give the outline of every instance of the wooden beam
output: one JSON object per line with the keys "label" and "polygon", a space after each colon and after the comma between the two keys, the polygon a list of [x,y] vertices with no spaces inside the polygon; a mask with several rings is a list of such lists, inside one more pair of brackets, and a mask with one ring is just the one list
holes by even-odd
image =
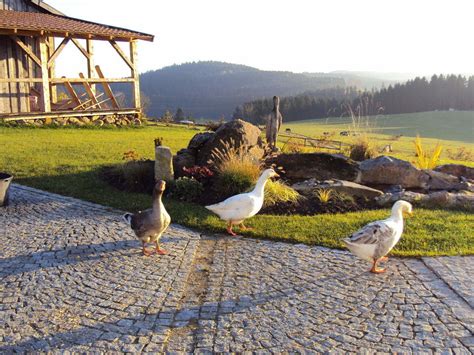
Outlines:
{"label": "wooden beam", "polygon": [[101,110],[81,111],[62,111],[52,112],[48,114],[42,113],[31,114],[25,113],[14,114],[4,115],[0,114],[0,119],[6,122],[18,120],[25,120],[47,118],[73,117],[83,117],[97,115],[103,115],[126,114],[135,114],[139,113],[137,109],[131,108],[125,108],[127,109],[113,110],[107,110],[99,109]]}
{"label": "wooden beam", "polygon": [[71,40],[81,52],[87,59],[89,59],[89,55],[87,51],[76,38],[71,38]]}
{"label": "wooden beam", "polygon": [[0,83],[42,83],[42,79],[40,78],[0,78]]}
{"label": "wooden beam", "polygon": [[[83,82],[84,89],[85,89],[93,103],[97,105],[100,109],[100,107],[99,103],[89,83],[87,82]],[[83,73],[79,73],[79,75],[81,78],[85,78]]]}
{"label": "wooden beam", "polygon": [[106,82],[111,83],[130,83],[134,82],[135,78],[94,78],[88,79],[90,78],[54,78],[50,79],[50,82],[54,84],[61,84],[67,82],[69,82],[73,84],[92,83],[102,83]]}
{"label": "wooden beam", "polygon": [[33,52],[28,46],[26,46],[20,38],[16,36],[10,36],[12,40],[26,52],[31,58],[34,61],[41,67],[41,61]]}
{"label": "wooden beam", "polygon": [[48,48],[46,44],[47,40],[47,36],[41,36],[39,39],[40,51],[41,67],[42,87],[43,91],[42,95],[43,103],[42,101],[44,112],[51,112],[51,101],[49,81],[48,60]]}
{"label": "wooden beam", "polygon": [[117,52],[125,62],[130,68],[132,71],[134,67],[133,62],[123,51],[120,47],[116,42],[115,40],[109,40],[109,42],[112,46]]}
{"label": "wooden beam", "polygon": [[76,105],[80,105],[81,103],[79,97],[75,91],[73,87],[69,82],[65,82],[64,84],[66,89],[68,92],[74,103],[75,101]]}
{"label": "wooden beam", "polygon": [[[97,76],[95,72],[94,61],[94,51],[93,42],[91,39],[87,39],[86,42],[86,48],[88,53],[87,64],[87,70],[88,78],[93,78]],[[93,93],[96,95],[96,88],[95,84],[92,83],[90,86]]]}
{"label": "wooden beam", "polygon": [[[51,58],[54,53],[55,49],[55,41],[54,37],[49,37],[48,40],[49,45],[48,48],[48,60],[49,78],[54,78],[56,75],[56,68],[54,59],[52,62]],[[58,98],[57,97],[57,89],[54,85],[50,83],[51,102],[56,103]]]}
{"label": "wooden beam", "polygon": [[[92,102],[92,101],[93,100],[89,99],[76,106],[72,108],[72,110],[76,110],[81,108],[86,105]],[[97,99],[104,95],[104,93],[102,93],[98,95],[97,94],[96,99]],[[84,108],[87,109],[89,108]]]}
{"label": "wooden beam", "polygon": [[[119,107],[118,103],[111,89],[109,84],[107,82],[103,82],[102,85],[104,89],[105,92],[110,99],[112,103],[113,107],[118,109]],[[97,73],[100,78],[104,78],[104,76],[99,65],[96,65],[95,67]]]}
{"label": "wooden beam", "polygon": [[133,89],[134,107],[141,110],[140,90],[139,81],[139,75],[137,67],[137,59],[138,55],[137,46],[137,40],[134,40],[130,42],[130,57],[132,64],[131,75],[134,79],[133,84]]}
{"label": "wooden beam", "polygon": [[48,63],[48,67],[50,68],[53,66],[54,62],[57,57],[68,43],[70,40],[71,39],[67,37],[63,39],[59,46],[58,46],[50,57]]}

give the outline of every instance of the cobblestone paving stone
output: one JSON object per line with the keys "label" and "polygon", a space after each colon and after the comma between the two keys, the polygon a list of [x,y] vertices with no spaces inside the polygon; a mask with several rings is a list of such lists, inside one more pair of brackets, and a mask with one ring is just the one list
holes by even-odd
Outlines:
{"label": "cobblestone paving stone", "polygon": [[474,257],[404,259],[390,258],[386,274],[374,275],[367,272],[368,265],[344,251],[240,238],[201,235],[173,224],[163,241],[163,247],[172,253],[168,256],[141,257],[140,244],[121,220],[119,211],[73,199],[14,185],[11,206],[0,209],[0,299],[0,353],[16,351],[88,352],[93,351],[161,352],[293,352],[328,352],[474,354],[474,318],[471,281],[474,264]]}

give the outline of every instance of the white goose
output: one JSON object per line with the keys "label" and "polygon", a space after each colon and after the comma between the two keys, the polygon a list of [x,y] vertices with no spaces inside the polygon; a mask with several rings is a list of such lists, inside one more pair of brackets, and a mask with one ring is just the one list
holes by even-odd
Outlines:
{"label": "white goose", "polygon": [[412,216],[412,205],[405,201],[401,200],[394,203],[392,209],[391,216],[387,219],[370,223],[344,240],[349,250],[354,254],[362,259],[372,262],[372,267],[370,271],[374,273],[381,273],[386,270],[377,267],[377,262],[387,260],[386,256],[398,242],[403,232],[404,223],[403,222],[403,211]]}
{"label": "white goose", "polygon": [[272,169],[265,169],[257,181],[255,188],[251,192],[239,194],[231,197],[217,204],[206,206],[206,208],[217,214],[221,219],[228,222],[227,227],[227,232],[234,236],[237,234],[232,231],[232,225],[241,225],[243,230],[249,229],[243,224],[244,220],[257,214],[263,206],[264,198],[264,190],[267,180],[272,177],[278,177],[279,175]]}

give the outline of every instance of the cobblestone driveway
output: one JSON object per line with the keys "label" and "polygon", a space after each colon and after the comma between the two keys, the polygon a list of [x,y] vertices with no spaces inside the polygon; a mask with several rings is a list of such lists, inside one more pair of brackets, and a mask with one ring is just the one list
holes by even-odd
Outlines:
{"label": "cobblestone driveway", "polygon": [[174,225],[164,239],[164,248],[171,252],[168,256],[142,257],[139,243],[121,220],[119,212],[96,205],[15,185],[13,189],[11,206],[0,209],[0,299],[0,353],[15,351],[155,351],[236,352],[248,351],[345,352],[366,350],[374,352],[474,353],[474,293],[471,279],[474,274],[474,257],[406,259],[391,258],[387,274],[373,275],[367,272],[368,265],[345,252],[322,248],[237,238],[201,235]]}

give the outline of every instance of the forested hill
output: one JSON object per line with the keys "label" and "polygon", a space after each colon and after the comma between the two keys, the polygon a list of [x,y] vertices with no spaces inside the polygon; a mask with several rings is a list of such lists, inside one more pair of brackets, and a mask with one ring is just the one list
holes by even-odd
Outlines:
{"label": "forested hill", "polygon": [[[359,91],[353,87],[345,88],[327,89],[281,98],[280,108],[286,121],[343,116],[347,114],[350,106],[356,112],[360,110],[363,115],[411,113],[440,110],[474,110],[474,76],[466,77],[459,75],[434,75],[429,79],[418,77],[405,83],[392,85],[377,90],[367,91]],[[232,116],[237,117],[242,117],[254,123],[263,123],[267,114],[271,111],[273,104],[271,97],[246,103],[237,107]]]}
{"label": "forested hill", "polygon": [[345,86],[344,79],[326,74],[315,74],[311,75],[277,71],[265,71],[242,65],[210,61],[212,62],[198,62],[175,65],[158,70],[144,73],[140,76],[141,91],[150,98],[150,106],[147,111],[149,116],[161,116],[166,109],[174,113],[178,107],[183,109],[185,115],[191,115],[195,117],[218,118],[224,114],[228,120],[236,106],[249,101],[275,95],[284,96],[291,96],[305,92],[340,86]]}

